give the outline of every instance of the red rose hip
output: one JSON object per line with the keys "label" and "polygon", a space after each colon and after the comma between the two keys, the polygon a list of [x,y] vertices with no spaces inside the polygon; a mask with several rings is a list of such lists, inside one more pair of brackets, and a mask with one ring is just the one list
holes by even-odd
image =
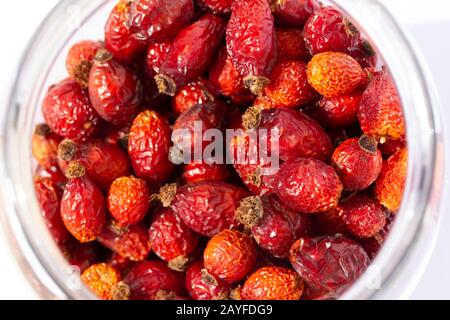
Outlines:
{"label": "red rose hip", "polygon": [[196,0],[197,5],[201,8],[204,9],[208,10],[213,13],[216,14],[223,15],[227,15],[231,13],[232,3],[233,5],[234,0]]}
{"label": "red rose hip", "polygon": [[301,27],[305,24],[308,19],[320,6],[319,2],[315,0],[271,0],[270,2],[273,13],[277,22],[285,26],[297,28]]}
{"label": "red rose hip", "polygon": [[298,61],[309,61],[311,57],[305,45],[303,33],[301,30],[295,29],[277,29],[276,32],[278,52],[279,52],[279,60],[282,61],[284,60],[287,61],[293,60]]}
{"label": "red rose hip", "polygon": [[230,294],[230,285],[226,283],[214,276],[210,274],[204,267],[203,261],[199,260],[191,265],[187,270],[186,275],[186,287],[189,294],[192,299],[197,300],[227,300]]}
{"label": "red rose hip", "polygon": [[88,88],[89,76],[91,68],[93,64],[94,59],[98,50],[102,49],[102,44],[97,41],[81,41],[72,46],[67,56],[66,61],[66,68],[71,79],[75,81],[83,88]]}
{"label": "red rose hip", "polygon": [[200,105],[216,101],[215,95],[210,85],[207,81],[203,79],[199,79],[198,81],[192,82],[181,88],[172,101],[172,105],[173,109],[176,114],[181,114],[196,105]]}

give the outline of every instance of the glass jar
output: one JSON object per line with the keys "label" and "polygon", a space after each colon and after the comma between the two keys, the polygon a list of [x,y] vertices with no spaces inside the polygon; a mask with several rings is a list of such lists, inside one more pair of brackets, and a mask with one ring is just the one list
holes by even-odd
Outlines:
{"label": "glass jar", "polygon": [[[341,299],[394,299],[407,298],[418,282],[429,260],[436,240],[444,179],[444,138],[439,106],[432,81],[419,53],[415,49],[402,29],[378,0],[332,0],[324,2],[338,5],[368,37],[388,67],[398,87],[406,116],[409,147],[409,172],[403,204],[389,237],[368,271],[343,295]],[[59,3],[48,16],[36,32],[25,53],[5,111],[0,133],[1,161],[0,167],[1,189],[0,200],[3,205],[4,229],[23,271],[42,298],[77,299],[95,298],[83,285],[78,284],[79,279],[57,248],[43,223],[33,190],[33,170],[35,166],[31,153],[31,137],[34,124],[41,120],[40,106],[48,87],[65,77],[64,60],[69,46],[78,40],[102,38],[104,22],[117,0],[67,0]]]}

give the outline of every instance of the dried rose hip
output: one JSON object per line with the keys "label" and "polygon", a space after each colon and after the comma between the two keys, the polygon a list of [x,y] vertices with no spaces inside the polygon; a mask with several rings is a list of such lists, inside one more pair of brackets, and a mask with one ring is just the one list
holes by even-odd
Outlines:
{"label": "dried rose hip", "polygon": [[183,28],[188,25],[194,16],[194,5],[193,0],[181,0],[177,1],[169,0],[134,0],[131,5],[131,11],[129,19],[130,28],[134,35],[139,40],[143,40],[148,42],[161,40],[175,35]]}
{"label": "dried rose hip", "polygon": [[186,288],[188,292],[190,297],[195,300],[227,300],[230,294],[230,285],[219,279],[210,274],[204,267],[203,261],[199,260],[191,265],[187,270],[186,275]]}
{"label": "dried rose hip", "polygon": [[133,1],[127,0],[120,0],[116,6],[113,9],[105,26],[105,46],[107,50],[113,54],[115,60],[119,61],[126,64],[131,64],[145,53],[147,46],[144,41],[140,41],[134,37],[129,25],[129,15],[131,11],[131,6]]}
{"label": "dried rose hip", "polygon": [[214,56],[215,51],[219,46],[225,31],[225,21],[218,17],[211,14],[207,14],[190,26],[182,30],[173,41],[169,52],[165,60],[162,65],[159,73],[155,78],[157,84],[160,92],[173,97],[179,89],[186,84],[196,79],[205,72]]}
{"label": "dried rose hip", "polygon": [[310,286],[328,291],[331,296],[338,296],[342,293],[361,276],[368,266],[370,262],[369,258],[363,248],[355,242],[341,235],[313,238],[304,238],[300,239],[292,246],[290,254],[290,260],[293,267]]}
{"label": "dried rose hip", "polygon": [[198,164],[194,163],[190,163],[183,168],[183,172],[182,177],[184,182],[189,183],[194,183],[208,181],[226,181],[230,176],[230,172],[227,166],[223,164],[214,164],[202,163]]}
{"label": "dried rose hip", "polygon": [[383,155],[383,157],[388,158],[400,150],[405,148],[407,144],[405,138],[402,138],[398,140],[388,139],[385,140],[387,141],[381,141],[384,143],[380,143],[379,146],[378,146]]}
{"label": "dried rose hip", "polygon": [[105,50],[99,50],[95,58],[93,67],[92,67],[89,79],[89,94],[93,106],[103,119],[115,125],[125,125],[130,123],[139,112],[143,96],[143,87],[142,83],[138,77],[132,70],[125,66],[114,60],[112,54]]}
{"label": "dried rose hip", "polygon": [[383,163],[382,153],[377,149],[377,139],[364,135],[360,138],[350,139],[342,143],[334,152],[332,159],[332,164],[339,176],[345,189],[351,191],[359,191],[367,188],[376,181],[381,171]]}
{"label": "dried rose hip", "polygon": [[105,200],[101,191],[85,174],[85,168],[79,162],[73,162],[67,167],[66,175],[69,180],[65,188],[61,203],[61,214],[63,222],[71,234],[79,241],[83,243],[94,241],[104,228],[106,220]]}
{"label": "dried rose hip", "polygon": [[59,190],[63,190],[65,185],[67,181],[67,179],[64,174],[60,169],[58,165],[53,165],[48,168],[44,168],[39,166],[36,170],[35,174],[35,178],[46,178],[50,179]]}
{"label": "dried rose hip", "polygon": [[43,114],[47,124],[49,125],[52,131],[62,137],[77,140],[83,140],[90,137],[96,130],[101,120],[99,116],[91,104],[87,92],[80,87],[78,83],[70,79],[66,79],[55,85],[50,88],[44,100],[42,108]]}
{"label": "dried rose hip", "polygon": [[327,211],[337,206],[343,187],[338,176],[333,168],[317,160],[302,158],[287,162],[283,164],[277,176],[278,184],[277,194],[282,202],[292,209],[305,213],[318,213]]}
{"label": "dried rose hip", "polygon": [[130,259],[126,258],[115,252],[112,252],[110,256],[107,260],[107,263],[112,267],[119,271],[121,274],[125,274],[133,265],[133,263]]}
{"label": "dried rose hip", "polygon": [[105,142],[119,147],[124,150],[127,150],[128,144],[129,134],[130,130],[130,126],[119,127],[113,126],[108,125],[106,129],[104,129],[104,140]]}
{"label": "dried rose hip", "polygon": [[399,210],[403,196],[407,176],[408,166],[408,150],[405,148],[393,154],[384,164],[381,173],[376,183],[375,191],[377,198],[381,204],[394,213]]}
{"label": "dried rose hip", "polygon": [[174,98],[172,102],[172,108],[176,114],[181,114],[196,105],[200,105],[215,101],[215,94],[210,85],[207,81],[203,79],[199,79],[198,81],[192,82],[185,86],[181,88]]}
{"label": "dried rose hip", "polygon": [[386,216],[383,207],[377,202],[363,195],[357,195],[341,203],[340,206],[343,212],[343,219],[347,229],[351,234],[359,238],[368,238],[372,237],[382,230],[386,223]]}
{"label": "dried rose hip", "polygon": [[197,5],[202,9],[208,10],[209,11],[215,14],[223,15],[227,15],[231,13],[232,3],[233,5],[234,0],[196,0]]}
{"label": "dried rose hip", "polygon": [[69,51],[66,60],[66,68],[71,79],[75,81],[82,87],[86,89],[88,87],[89,77],[90,72],[93,62],[95,56],[98,50],[102,48],[102,44],[97,41],[81,41],[72,46]]}
{"label": "dried rose hip", "polygon": [[121,276],[119,271],[109,265],[105,263],[97,264],[91,266],[82,273],[81,278],[86,285],[100,298],[104,300],[113,300],[112,290],[121,280]]}
{"label": "dried rose hip", "polygon": [[199,241],[199,236],[190,229],[175,215],[171,209],[166,209],[160,213],[152,223],[149,232],[149,238],[152,244],[152,248],[156,255],[163,260],[168,262],[168,267],[176,271],[184,271],[187,264],[190,260],[191,256],[197,248]]}
{"label": "dried rose hip", "polygon": [[227,31],[227,46],[228,52],[235,66],[243,78],[245,86],[256,95],[261,95],[265,86],[270,82],[269,77],[272,70],[275,65],[278,56],[274,23],[274,19],[267,0],[235,0],[233,4],[231,18],[228,24]]}
{"label": "dried rose hip", "polygon": [[107,204],[109,211],[117,223],[121,227],[127,227],[140,222],[146,215],[150,207],[150,190],[145,181],[132,176],[130,177],[122,177],[114,181],[110,187],[107,200]]}
{"label": "dried rose hip", "polygon": [[346,54],[338,52],[327,52],[315,55],[309,63],[307,72],[309,84],[319,93],[328,98],[338,97],[352,93],[367,77],[366,73],[357,61],[350,56]]}
{"label": "dried rose hip", "polygon": [[235,216],[235,211],[238,205],[239,201],[248,196],[248,192],[244,189],[236,186],[221,182],[203,182],[179,187],[172,185],[168,185],[162,188],[158,197],[164,207],[170,207],[177,216],[190,228],[194,231],[204,236],[211,237],[223,230],[232,227],[236,225]]}
{"label": "dried rose hip", "polygon": [[37,161],[40,166],[44,168],[50,168],[57,163],[57,152],[58,146],[62,138],[52,132],[49,126],[45,124],[40,124],[36,126],[32,139],[32,152],[34,157]]}
{"label": "dried rose hip", "polygon": [[171,132],[167,121],[154,111],[144,111],[135,119],[132,127],[130,133],[128,148],[128,152],[135,172],[138,177],[146,180],[152,183],[158,184],[163,182],[170,177],[174,168],[173,164],[169,160],[169,151],[171,144]]}
{"label": "dried rose hip", "polygon": [[249,277],[246,281],[241,290],[241,298],[244,300],[299,300],[302,295],[304,286],[303,281],[295,271],[282,267],[266,267],[260,269],[251,275]]}
{"label": "dried rose hip", "polygon": [[216,276],[227,283],[232,283],[240,281],[252,271],[256,261],[256,249],[255,244],[250,237],[238,231],[228,230],[224,230],[215,236],[209,241],[204,253],[204,264],[209,273]]}
{"label": "dried rose hip", "polygon": [[66,172],[69,162],[76,160],[80,162],[85,167],[87,175],[103,189],[108,190],[112,182],[118,178],[130,174],[130,165],[126,153],[120,147],[98,140],[90,140],[85,143],[77,143],[71,140],[65,139],[60,144],[58,148],[58,163],[63,172]]}
{"label": "dried rose hip", "polygon": [[132,261],[141,261],[147,258],[151,250],[151,246],[145,225],[141,224],[136,224],[126,228],[121,228],[114,223],[116,222],[110,222],[108,225],[98,237],[98,241],[104,246],[126,258],[130,259]]}
{"label": "dried rose hip", "polygon": [[273,13],[277,22],[285,26],[293,27],[298,28],[304,25],[308,19],[320,6],[319,2],[315,0],[271,0],[270,2]]}
{"label": "dried rose hip", "polygon": [[374,259],[379,252],[387,237],[392,227],[394,220],[394,215],[387,213],[386,218],[386,223],[383,229],[377,234],[370,238],[366,239],[359,239],[359,242],[364,248],[371,259]]}
{"label": "dried rose hip", "polygon": [[284,60],[309,61],[311,57],[305,45],[303,33],[301,30],[295,29],[277,29],[276,32],[277,44],[279,55],[279,60],[282,61]]}
{"label": "dried rose hip", "polygon": [[260,247],[275,257],[282,258],[288,257],[290,248],[294,241],[301,237],[313,235],[313,223],[308,216],[297,213],[287,208],[274,196],[268,197],[250,197],[242,200],[236,212],[236,219],[247,228],[251,230],[253,237]]}
{"label": "dried rose hip", "polygon": [[399,95],[393,81],[387,72],[383,71],[375,76],[370,83],[363,95],[360,104],[359,114],[358,114],[361,127],[365,134],[381,138],[402,139],[405,135],[405,125]]}
{"label": "dried rose hip", "polygon": [[347,233],[347,229],[344,222],[343,215],[344,213],[341,207],[338,205],[337,207],[325,212],[318,214],[313,217],[320,232],[320,234],[327,234],[331,235],[336,234],[343,234]]}
{"label": "dried rose hip", "polygon": [[152,43],[148,48],[146,60],[146,71],[149,77],[154,78],[155,75],[159,74],[162,66],[167,56],[170,51],[172,43],[171,40],[164,40],[164,41]]}
{"label": "dried rose hip", "polygon": [[113,297],[128,298],[132,300],[159,300],[170,299],[171,296],[176,295],[181,295],[185,292],[184,283],[185,283],[183,274],[170,270],[166,265],[159,261],[143,261],[134,266],[125,276],[122,282],[117,285],[113,290]]}

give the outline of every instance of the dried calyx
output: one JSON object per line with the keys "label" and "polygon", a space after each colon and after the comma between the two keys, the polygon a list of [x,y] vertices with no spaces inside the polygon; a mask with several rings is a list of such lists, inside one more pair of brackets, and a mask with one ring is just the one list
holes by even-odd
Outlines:
{"label": "dried calyx", "polygon": [[262,108],[260,107],[254,106],[249,108],[248,108],[246,112],[243,114],[242,118],[242,122],[244,129],[249,130],[258,128],[261,122],[261,114]]}
{"label": "dried calyx", "polygon": [[251,92],[257,96],[261,96],[265,87],[271,82],[268,78],[261,76],[256,76],[250,75],[252,76],[248,76],[243,80],[246,88],[248,88]]}
{"label": "dried calyx", "polygon": [[176,95],[177,90],[177,86],[175,82],[169,77],[165,75],[158,75],[154,77],[156,78],[155,79],[158,89],[161,94],[165,94],[172,97]]}
{"label": "dried calyx", "polygon": [[159,193],[154,195],[151,197],[150,201],[159,200],[163,206],[163,207],[167,208],[170,207],[177,193],[177,186],[174,182],[173,184],[168,184],[162,187],[161,188]]}
{"label": "dried calyx", "polygon": [[76,179],[85,176],[86,172],[85,168],[81,163],[77,161],[72,161],[74,162],[69,163],[65,173],[67,178],[70,179]]}
{"label": "dried calyx", "polygon": [[44,137],[48,136],[51,132],[51,131],[50,127],[46,124],[40,124],[36,125],[34,133],[35,135]]}
{"label": "dried calyx", "polygon": [[168,266],[171,269],[178,272],[184,272],[186,269],[187,265],[190,261],[190,259],[184,256],[179,256],[169,261]]}
{"label": "dried calyx", "polygon": [[251,228],[258,225],[263,217],[264,213],[263,205],[262,201],[260,197],[249,197],[242,200],[239,204],[239,206],[236,211],[236,220],[247,228]]}
{"label": "dried calyx", "polygon": [[74,160],[77,153],[77,146],[75,142],[71,140],[67,139],[65,139],[59,144],[58,149],[58,158],[64,161],[70,161]]}
{"label": "dried calyx", "polygon": [[378,143],[376,139],[372,137],[365,135],[363,135],[359,140],[359,146],[365,151],[371,154],[376,154],[377,152]]}
{"label": "dried calyx", "polygon": [[109,61],[113,59],[113,55],[108,50],[104,49],[99,49],[101,50],[98,50],[94,59],[94,62],[99,63],[104,63]]}
{"label": "dried calyx", "polygon": [[113,287],[111,290],[111,295],[113,300],[129,300],[130,296],[130,289],[128,285],[122,281],[113,286]]}

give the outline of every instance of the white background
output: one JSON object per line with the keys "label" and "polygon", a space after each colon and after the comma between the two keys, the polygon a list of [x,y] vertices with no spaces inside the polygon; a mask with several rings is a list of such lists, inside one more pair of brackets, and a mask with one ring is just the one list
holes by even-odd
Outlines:
{"label": "white background", "polygon": [[[441,96],[444,116],[447,120],[445,124],[450,123],[450,113],[448,109],[450,104],[450,43],[449,39],[450,31],[450,0],[383,0],[399,20],[406,26],[426,58],[433,73]],[[54,0],[23,0],[19,1],[4,1],[0,13],[0,101],[4,101],[5,95],[14,77],[19,58],[28,40],[46,14],[58,1]],[[431,262],[422,280],[416,290],[412,298],[423,299],[450,299],[450,218],[446,211],[442,213],[443,217],[438,243]],[[34,299],[36,296],[19,271],[3,238],[3,234],[0,234],[0,299]],[[5,106],[0,105],[0,117]]]}

